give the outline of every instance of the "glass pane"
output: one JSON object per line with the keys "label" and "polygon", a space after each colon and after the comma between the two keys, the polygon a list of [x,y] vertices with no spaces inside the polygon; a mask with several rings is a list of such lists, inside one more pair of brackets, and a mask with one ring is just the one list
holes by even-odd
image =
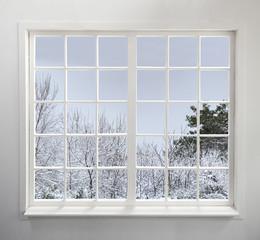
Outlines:
{"label": "glass pane", "polygon": [[139,199],[160,199],[164,198],[165,185],[164,187],[165,177],[164,170],[137,170],[136,179],[136,198]]}
{"label": "glass pane", "polygon": [[70,167],[94,167],[96,164],[96,139],[93,137],[68,137],[67,140],[67,166]]}
{"label": "glass pane", "polygon": [[89,103],[74,103],[72,104],[67,104],[67,132],[70,133],[77,133],[84,134],[94,133],[95,131],[96,110],[95,104]]}
{"label": "glass pane", "polygon": [[168,179],[169,195],[168,195],[170,199],[196,199],[196,181],[197,183],[196,176],[196,170],[169,170],[168,173]]}
{"label": "glass pane", "polygon": [[165,85],[166,80],[165,71],[160,71],[152,70],[150,71],[137,71],[137,99],[140,100],[165,100],[165,92],[166,83]]}
{"label": "glass pane", "polygon": [[203,134],[228,134],[228,105],[226,104],[203,104],[201,105],[200,116],[200,133]]}
{"label": "glass pane", "polygon": [[45,100],[49,101],[56,100],[64,100],[64,71],[60,70],[38,70],[40,71],[36,71],[35,78],[35,99],[41,101],[45,101]]}
{"label": "glass pane", "polygon": [[35,140],[35,156],[36,166],[45,166],[43,167],[50,166],[63,166],[64,164],[64,138],[62,137],[36,137]]}
{"label": "glass pane", "polygon": [[99,110],[98,129],[99,133],[126,133],[127,131],[127,104],[125,103],[103,103],[98,105]]}
{"label": "glass pane", "polygon": [[172,67],[186,67],[197,66],[197,56],[198,52],[197,45],[197,37],[170,37],[169,40],[169,66]]}
{"label": "glass pane", "polygon": [[228,93],[229,89],[228,85],[229,73],[228,71],[201,71],[201,100],[206,100],[204,101],[211,100],[215,100],[226,101],[230,98]]}
{"label": "glass pane", "polygon": [[99,140],[99,145],[98,149],[99,159],[98,157],[99,166],[126,166],[127,164],[127,138],[125,137],[113,136],[115,137],[100,137]]}
{"label": "glass pane", "polygon": [[142,134],[140,133],[147,134],[161,134],[165,133],[165,104],[163,103],[141,103],[137,104],[137,133]]}
{"label": "glass pane", "polygon": [[39,134],[48,133],[63,133],[64,131],[64,105],[62,104],[52,104],[42,103],[38,103],[36,104],[35,105],[35,132]]}
{"label": "glass pane", "polygon": [[36,37],[35,56],[35,66],[64,66],[64,37]]}
{"label": "glass pane", "polygon": [[196,166],[196,162],[197,158],[196,156],[197,150],[197,142],[196,137],[180,137],[170,136],[168,139],[168,158],[169,166],[188,167]]}
{"label": "glass pane", "polygon": [[68,100],[96,100],[96,71],[68,71],[67,76],[67,96]]}
{"label": "glass pane", "polygon": [[96,197],[96,175],[94,170],[67,170],[66,174],[67,194],[67,198],[72,199],[92,199]]}
{"label": "glass pane", "polygon": [[96,38],[94,37],[85,37],[81,36],[83,37],[68,37],[67,40],[67,65],[70,66],[89,66],[93,67],[96,66]]}
{"label": "glass pane", "polygon": [[200,198],[203,199],[228,199],[228,171],[226,170],[206,170],[200,172]]}
{"label": "glass pane", "polygon": [[228,138],[224,138],[220,137],[222,138],[201,138],[200,141],[200,165],[203,167],[228,167]]}
{"label": "glass pane", "polygon": [[35,199],[63,199],[64,197],[64,171],[62,170],[57,170],[45,169],[43,170],[36,170],[35,173]]}
{"label": "glass pane", "polygon": [[137,66],[148,66],[159,67],[163,67],[165,66],[166,56],[166,41],[165,37],[137,37]]}
{"label": "glass pane", "polygon": [[190,103],[172,103],[174,104],[169,104],[169,125],[168,129],[169,133],[174,134],[196,134],[197,121],[196,120],[196,113],[194,109],[194,104]]}
{"label": "glass pane", "polygon": [[99,74],[99,99],[102,100],[127,100],[127,90],[128,80],[127,82],[128,76],[128,72],[126,71],[113,71],[109,70],[111,71],[100,71]]}
{"label": "glass pane", "polygon": [[128,66],[128,41],[127,37],[99,37],[99,66],[102,67],[124,67]]}
{"label": "glass pane", "polygon": [[201,37],[201,66],[204,67],[228,67],[229,65],[229,37]]}
{"label": "glass pane", "polygon": [[98,173],[98,198],[101,199],[126,199],[127,197],[127,171],[125,170],[99,170]]}
{"label": "glass pane", "polygon": [[137,137],[137,155],[136,157],[138,166],[164,166],[165,162],[165,139],[162,137]]}
{"label": "glass pane", "polygon": [[197,71],[195,70],[171,70],[173,71],[169,71],[169,99],[172,100],[197,100]]}

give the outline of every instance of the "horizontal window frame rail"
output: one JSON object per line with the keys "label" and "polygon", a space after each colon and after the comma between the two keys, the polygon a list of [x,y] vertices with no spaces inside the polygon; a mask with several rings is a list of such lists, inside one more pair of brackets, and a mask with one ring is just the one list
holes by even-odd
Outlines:
{"label": "horizontal window frame rail", "polygon": [[[135,206],[161,206],[159,207],[168,206],[216,206],[214,202],[215,201],[203,199],[198,200],[194,199],[175,199],[167,198],[167,202],[165,199],[152,199],[148,200],[144,199],[137,199],[134,204],[130,203],[125,199],[113,199],[115,200],[107,199],[102,199],[97,198],[89,199],[72,199],[68,198],[64,199],[62,198],[60,199],[35,199],[35,201],[31,203],[31,206],[52,206],[56,205],[61,207],[64,206],[78,206],[76,205],[86,206],[86,204],[93,207],[98,206],[120,206],[125,207],[130,206],[134,207]],[[230,207],[228,200],[219,199],[219,206],[225,206]]]}

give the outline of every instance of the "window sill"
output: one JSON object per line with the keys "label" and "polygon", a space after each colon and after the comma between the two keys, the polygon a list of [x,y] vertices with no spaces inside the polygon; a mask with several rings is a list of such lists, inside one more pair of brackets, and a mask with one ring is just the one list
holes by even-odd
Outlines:
{"label": "window sill", "polygon": [[239,218],[239,213],[235,208],[228,206],[98,206],[94,207],[80,206],[65,206],[61,207],[57,206],[31,206],[25,211],[24,216],[27,217],[220,217]]}

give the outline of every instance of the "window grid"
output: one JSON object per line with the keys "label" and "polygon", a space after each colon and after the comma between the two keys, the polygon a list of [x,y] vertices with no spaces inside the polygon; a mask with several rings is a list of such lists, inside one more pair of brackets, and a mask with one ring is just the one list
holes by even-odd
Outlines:
{"label": "window grid", "polygon": [[[99,133],[98,124],[98,114],[99,116],[98,108],[100,103],[128,103],[128,100],[99,100],[99,71],[104,70],[128,70],[128,67],[104,67],[99,66],[99,58],[98,60],[99,52],[99,39],[103,35],[94,35],[96,38],[96,67],[67,67],[67,38],[73,35],[63,34],[65,35],[60,34],[64,37],[64,67],[43,67],[35,66],[35,42],[36,36],[42,36],[40,35],[36,35],[32,37],[31,48],[31,52],[33,56],[31,64],[32,66],[31,78],[34,79],[34,83],[31,87],[31,98],[34,99],[33,107],[31,113],[31,118],[35,123],[35,105],[39,103],[50,104],[63,104],[64,114],[64,123],[63,121],[64,129],[64,133],[37,133],[34,128],[35,124],[33,124],[31,131],[33,134],[33,139],[36,137],[53,137],[64,136],[64,163],[63,167],[49,166],[46,167],[42,166],[36,166],[35,157],[32,157],[33,161],[33,167],[32,169],[33,173],[32,177],[33,187],[32,191],[33,193],[32,200],[39,201],[46,201],[43,199],[34,199],[35,193],[35,170],[63,170],[64,182],[64,197],[63,201],[71,201],[72,199],[67,198],[67,182],[66,175],[68,170],[95,170],[95,174],[96,178],[95,183],[95,200],[100,200],[104,201],[104,199],[98,199],[98,174],[99,170],[126,170],[129,168],[126,166],[99,166],[98,161],[99,152],[98,154],[99,141],[100,137],[115,137],[123,136],[127,137],[128,133]],[[35,81],[35,74],[37,70],[64,70],[64,100],[48,100],[40,101],[35,98],[35,89],[34,91]],[[68,71],[72,71],[75,70],[95,70],[96,74],[96,100],[67,100],[67,76]],[[95,167],[68,167],[67,162],[67,137],[95,137],[96,156]],[[71,103],[91,103],[95,104],[95,132],[90,134],[86,134],[70,133],[67,132],[67,104]],[[104,35],[107,37],[116,37],[113,35]],[[60,201],[60,199],[53,199],[50,201]],[[94,199],[85,199],[83,200],[90,201]],[[125,37],[125,35],[116,36],[117,37]],[[35,156],[34,152],[31,156]],[[79,36],[84,36],[82,35],[76,35]]]}
{"label": "window grid", "polygon": [[[98,198],[98,169],[127,169],[128,167],[98,167],[98,154],[96,156],[96,164],[95,168],[73,167],[67,167],[67,137],[72,136],[92,136],[96,138],[96,152],[98,152],[98,140],[100,136],[127,136],[127,134],[102,134],[98,133],[98,103],[103,103],[112,102],[110,103],[118,102],[122,103],[128,101],[110,101],[98,100],[98,74],[99,70],[104,70],[111,69],[116,70],[129,69],[126,67],[118,68],[98,67],[98,36],[96,39],[97,43],[96,59],[97,63],[96,67],[67,67],[66,50],[67,48],[66,43],[67,37],[63,37],[65,42],[64,47],[65,54],[64,59],[65,64],[64,67],[33,67],[34,72],[39,69],[44,70],[52,69],[53,70],[64,70],[65,77],[64,80],[64,101],[39,101],[35,100],[33,105],[37,103],[57,103],[64,104],[64,134],[40,134],[34,133],[33,136],[64,136],[64,167],[36,167],[32,168],[33,174],[35,169],[64,169],[64,199],[66,202],[66,170],[75,169],[96,169],[96,201]],[[228,137],[229,146],[228,150],[229,162],[229,166],[231,165],[230,160],[230,124],[231,120],[230,107],[230,101],[200,101],[200,77],[197,78],[198,84],[198,92],[197,101],[173,101],[168,99],[169,70],[175,70],[179,69],[183,70],[188,69],[198,69],[198,77],[201,71],[210,70],[227,70],[230,72],[231,63],[229,67],[200,67],[200,60],[198,60],[199,65],[196,67],[169,67],[168,64],[168,56],[166,67],[151,67],[153,69],[161,69],[166,70],[166,101],[146,101],[136,100],[136,103],[149,102],[165,102],[167,106],[166,111],[166,134],[135,134],[135,136],[166,136],[166,153],[168,150],[168,136],[191,136],[184,134],[168,134],[168,107],[169,103],[197,103],[197,130],[199,130],[200,108],[200,104],[205,103],[225,103],[229,104],[228,117],[228,134],[222,134],[204,135],[199,132],[197,134],[191,135],[197,138],[197,167],[172,167],[168,166],[168,153],[165,158],[165,167],[151,167],[153,168],[136,166],[136,169],[165,169],[165,201],[168,201],[168,182],[168,170],[177,169],[197,169],[197,174],[201,170],[209,170],[213,169],[218,170],[229,170],[229,167],[200,167],[199,163],[200,155],[200,137],[204,136],[207,137]],[[72,70],[80,70],[78,69],[87,70],[96,70],[96,101],[67,101],[67,71]],[[67,134],[67,103],[96,103],[96,129],[94,134]],[[199,173],[197,175],[197,201],[206,201],[199,199]],[[229,98],[231,97],[230,93],[231,89],[230,73],[229,75]],[[141,70],[143,69],[148,70],[150,67],[138,67],[135,69]],[[198,55],[198,59],[200,59],[200,41],[198,41],[199,46]],[[168,52],[169,45],[168,41],[169,35],[167,35],[167,56]],[[33,88],[31,86],[31,96],[35,96]],[[229,186],[228,196],[230,197],[230,183]],[[31,119],[35,119],[34,118],[31,111]],[[34,50],[30,52],[34,55]],[[34,42],[31,46],[35,46]],[[230,44],[230,50],[232,45]],[[232,56],[230,53],[230,59]],[[230,174],[228,174],[229,178],[230,178]],[[128,196],[130,199],[132,196]],[[228,184],[231,180],[229,179]]]}
{"label": "window grid", "polygon": [[[229,67],[201,67],[201,38],[209,35],[196,35],[197,41],[197,66],[193,67],[169,67],[169,38],[175,35],[158,35],[161,37],[165,37],[166,41],[166,60],[165,67],[136,66],[136,72],[142,70],[166,70],[166,91],[165,100],[140,100],[136,99],[136,105],[139,103],[166,103],[166,119],[165,134],[144,134],[136,133],[136,138],[141,136],[152,137],[166,137],[165,148],[165,163],[163,167],[149,166],[136,166],[136,169],[147,170],[154,170],[159,169],[165,171],[165,182],[164,180],[165,196],[160,200],[167,201],[176,201],[176,199],[169,199],[168,194],[168,170],[196,170],[196,199],[188,199],[188,201],[192,201],[196,200],[197,202],[206,201],[200,198],[200,174],[202,170],[228,170],[228,197],[227,199],[229,202],[231,193],[230,188],[230,178],[229,167],[204,167],[200,166],[200,138],[203,137],[226,137],[228,140],[228,166],[230,166],[230,129],[231,118],[230,109],[230,98],[231,96],[230,91],[231,87],[230,78],[230,69],[231,65],[230,60],[232,58],[231,51],[231,47],[232,45],[229,36],[229,47],[230,45],[229,54]],[[197,125],[196,129],[198,134],[173,134],[169,133],[168,129],[169,109],[169,103],[192,103],[196,104],[197,108]],[[168,136],[191,137],[196,137],[197,141],[196,163],[196,167],[173,167],[169,166],[168,155]],[[169,100],[169,70],[191,70],[197,70],[197,101],[183,100]],[[202,103],[213,104],[228,104],[228,134],[200,134],[200,115],[201,105]],[[205,101],[201,100],[201,71],[220,71],[225,70],[229,72],[228,81],[228,101]],[[156,199],[150,199],[147,201],[159,201]],[[140,35],[140,37],[148,37],[146,36]],[[144,199],[138,200],[136,201],[143,201]]]}

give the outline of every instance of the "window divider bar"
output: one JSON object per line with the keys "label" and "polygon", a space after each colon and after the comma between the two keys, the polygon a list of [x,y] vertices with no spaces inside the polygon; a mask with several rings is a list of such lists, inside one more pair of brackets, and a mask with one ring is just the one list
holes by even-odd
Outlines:
{"label": "window divider bar", "polygon": [[96,117],[95,121],[96,121],[95,125],[96,125],[95,131],[96,143],[96,162],[95,169],[96,183],[95,181],[96,194],[95,199],[98,200],[98,153],[99,145],[98,130],[99,126],[98,119],[98,108],[99,90],[99,71],[97,70],[99,63],[99,47],[98,42],[99,44],[99,39],[100,38],[96,37],[96,101],[95,105],[96,113]]}
{"label": "window divider bar", "polygon": [[197,176],[196,181],[196,200],[199,201],[200,197],[200,188],[199,179],[200,172],[199,167],[200,169],[200,65],[201,67],[200,60],[200,36],[197,36],[197,63],[198,67],[197,74],[197,159],[196,168],[197,166],[196,172]]}
{"label": "window divider bar", "polygon": [[127,167],[128,171],[128,191],[127,198],[129,203],[135,203],[136,199],[136,80],[136,58],[137,60],[136,51],[136,38],[134,34],[129,34],[128,37],[128,119],[127,123],[128,129],[127,149],[128,155],[128,163]]}
{"label": "window divider bar", "polygon": [[166,91],[165,95],[166,101],[165,105],[166,109],[166,114],[165,125],[166,123],[165,132],[165,171],[165,201],[168,201],[168,191],[169,193],[168,186],[168,159],[168,122],[169,112],[168,114],[169,92],[169,53],[169,36],[166,36],[166,64],[166,80],[165,78],[166,84]]}
{"label": "window divider bar", "polygon": [[[67,174],[66,170],[67,164],[67,139],[66,135],[67,131],[67,107],[66,103],[67,97],[67,71],[65,68],[64,73],[64,103],[63,101],[64,107],[64,201],[66,201],[67,197],[67,186],[66,178]],[[64,40],[64,65],[66,68],[67,62],[67,38],[65,35]]]}

